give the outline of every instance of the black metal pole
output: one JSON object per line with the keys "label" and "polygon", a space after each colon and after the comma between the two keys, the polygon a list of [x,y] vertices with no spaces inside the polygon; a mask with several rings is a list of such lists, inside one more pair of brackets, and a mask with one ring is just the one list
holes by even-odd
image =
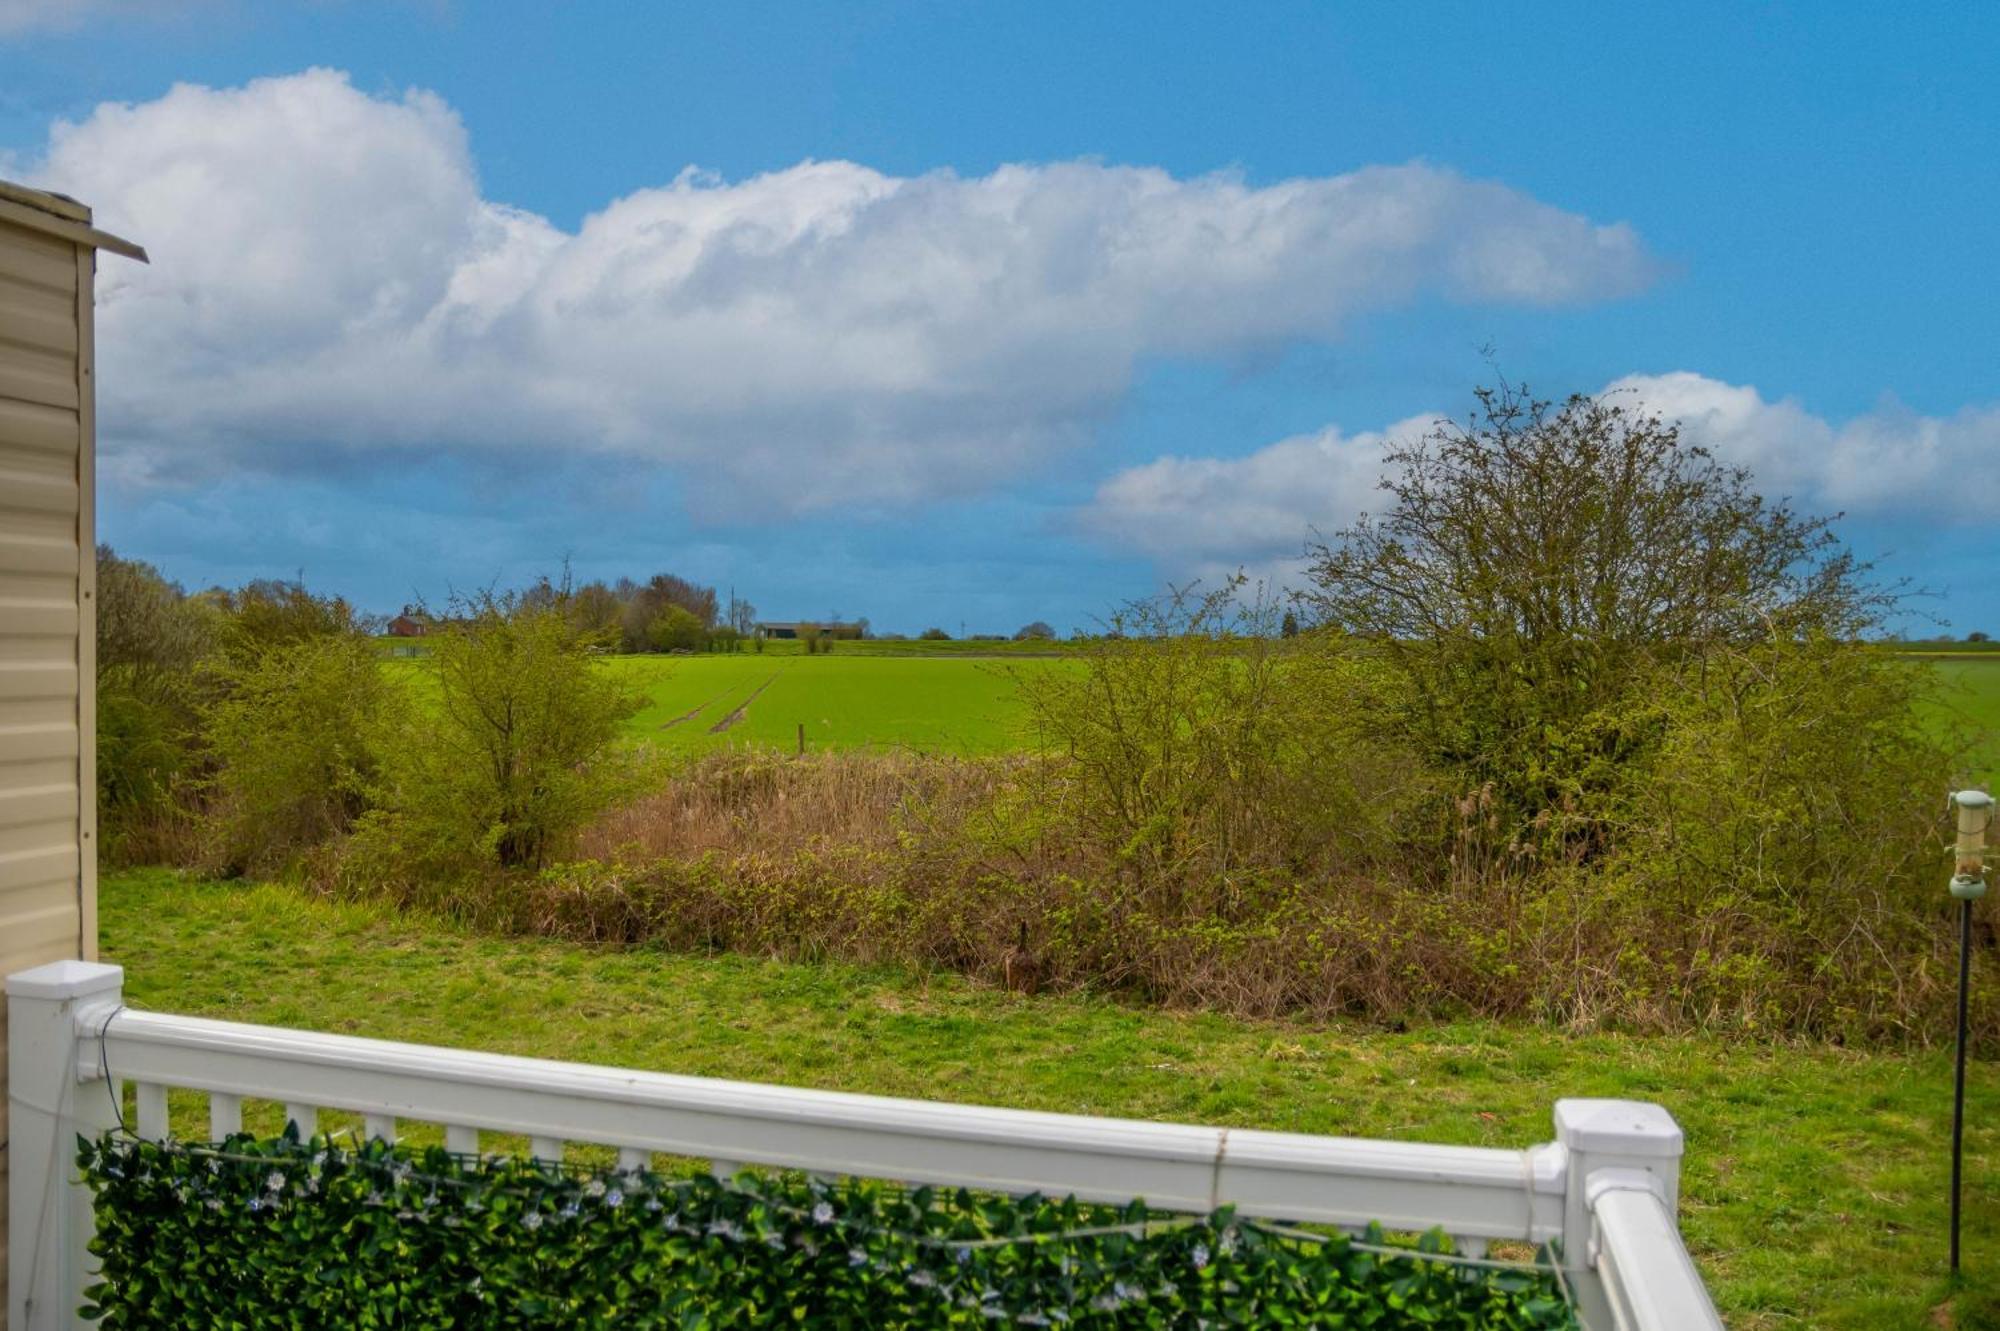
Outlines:
{"label": "black metal pole", "polygon": [[1972,900],[1961,900],[1960,951],[1956,1063],[1952,1143],[1950,1227],[1950,1270],[1955,1276],[1960,1267],[1961,1165],[1968,1031],[1968,1000],[1972,923]]}

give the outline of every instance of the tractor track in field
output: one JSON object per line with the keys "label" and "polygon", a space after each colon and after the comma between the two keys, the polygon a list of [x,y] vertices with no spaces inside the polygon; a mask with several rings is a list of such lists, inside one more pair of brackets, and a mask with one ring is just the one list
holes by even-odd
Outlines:
{"label": "tractor track in field", "polygon": [[754,690],[733,710],[711,727],[708,733],[715,734],[726,732],[744,719],[750,706],[761,693],[770,686],[783,671],[776,672]]}
{"label": "tractor track in field", "polygon": [[692,719],[725,696],[729,690],[724,690],[697,705],[688,711],[662,723],[658,728],[662,730],[673,728]]}

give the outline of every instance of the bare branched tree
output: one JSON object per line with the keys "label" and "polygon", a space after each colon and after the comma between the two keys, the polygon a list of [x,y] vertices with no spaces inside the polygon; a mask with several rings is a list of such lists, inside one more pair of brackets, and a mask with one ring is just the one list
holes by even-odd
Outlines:
{"label": "bare branched tree", "polygon": [[1299,598],[1321,624],[1372,642],[1407,684],[1409,714],[1398,722],[1439,760],[1480,782],[1493,781],[1530,817],[1571,795],[1591,764],[1615,764],[1648,739],[1643,685],[1656,668],[1771,639],[1850,638],[1879,623],[1904,589],[1881,584],[1834,535],[1828,518],[1803,515],[1754,491],[1751,473],[1681,439],[1677,426],[1608,398],[1571,397],[1559,406],[1506,383],[1478,391],[1479,409],[1464,423],[1447,421],[1387,454],[1387,511],[1308,545],[1311,585]]}

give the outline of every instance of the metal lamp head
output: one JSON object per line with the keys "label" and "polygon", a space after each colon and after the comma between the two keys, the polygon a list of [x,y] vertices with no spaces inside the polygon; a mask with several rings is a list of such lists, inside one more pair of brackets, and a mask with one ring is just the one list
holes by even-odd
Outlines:
{"label": "metal lamp head", "polygon": [[1984,858],[1987,830],[1994,818],[1994,796],[1980,790],[1969,789],[1953,793],[1950,800],[1956,814],[1955,873],[1950,885],[1951,896],[1963,900],[1976,899],[1984,894]]}

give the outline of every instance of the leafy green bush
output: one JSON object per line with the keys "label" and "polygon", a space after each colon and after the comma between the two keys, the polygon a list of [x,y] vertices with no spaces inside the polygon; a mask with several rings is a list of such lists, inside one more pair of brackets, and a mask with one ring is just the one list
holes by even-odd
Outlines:
{"label": "leafy green bush", "polygon": [[1307,651],[1277,634],[1277,607],[1251,593],[1240,576],[1208,591],[1190,587],[1126,606],[1102,635],[1078,651],[1078,671],[1025,670],[1014,675],[1043,746],[1062,759],[1062,768],[1030,793],[1033,807],[1017,804],[1013,812],[1034,820],[1053,818],[1067,837],[1081,838],[1127,881],[1198,892],[1205,900],[1243,873],[1333,872],[1372,860],[1394,844],[1391,829],[1421,776],[1414,761],[1364,725],[1375,685],[1360,657],[1324,649],[1324,639]]}
{"label": "leafy green bush", "polygon": [[1616,969],[1629,1012],[1635,984],[1651,986],[1645,1001],[1667,1005],[1684,1022],[1758,1029],[1803,1029],[1866,1038],[1939,1036],[1952,991],[1950,900],[1942,890],[1941,793],[1964,759],[1930,736],[1918,710],[1936,684],[1927,667],[1815,635],[1715,653],[1660,677],[1650,708],[1661,733],[1657,752],[1625,773],[1610,854],[1597,877],[1598,913],[1620,919],[1648,945]]}
{"label": "leafy green bush", "polygon": [[120,558],[109,546],[96,550],[97,787],[100,845],[112,861],[160,849],[155,832],[183,816],[179,801],[200,769],[197,666],[214,650],[222,616],[214,605],[188,596],[149,564]]}
{"label": "leafy green bush", "polygon": [[234,590],[207,592],[223,614],[219,636],[221,651],[237,667],[253,664],[271,649],[334,637],[363,635],[364,625],[355,608],[342,597],[316,594],[299,581],[259,579]]}
{"label": "leafy green bush", "polygon": [[[1196,1220],[1035,1196],[1019,1198],[786,1177],[567,1173],[515,1157],[460,1158],[433,1147],[418,1154],[374,1141],[356,1148],[291,1136],[190,1147],[113,1137],[80,1144],[79,1163],[95,1194],[101,1276],[85,1312],[108,1327],[404,1326],[706,1328],[779,1326],[919,1328],[1000,1324],[1147,1328],[1197,1325],[1481,1328],[1486,1331],[1577,1327],[1551,1276],[1541,1270],[1468,1268],[1380,1251],[1381,1243],[1281,1232],[1223,1211]],[[1420,1249],[1446,1253],[1450,1242],[1434,1233]]]}
{"label": "leafy green bush", "polygon": [[213,665],[216,698],[203,710],[205,740],[215,765],[208,820],[215,834],[215,867],[232,873],[265,874],[281,871],[303,854],[347,832],[368,806],[389,748],[405,738],[407,707],[369,642],[356,632],[337,632],[260,640]]}
{"label": "leafy green bush", "polygon": [[435,701],[390,763],[374,809],[362,821],[346,874],[360,881],[422,880],[449,888],[454,879],[490,868],[538,868],[564,852],[578,830],[630,787],[632,756],[617,746],[620,725],[642,702],[620,678],[600,669],[592,653],[599,639],[578,627],[562,606],[485,595],[463,606],[447,630],[429,637],[433,648],[424,663]]}
{"label": "leafy green bush", "polygon": [[193,765],[195,724],[177,691],[159,686],[127,665],[115,665],[98,671],[96,755],[97,791],[100,831],[110,855],[117,860],[124,837],[138,824],[169,807],[177,784]]}

